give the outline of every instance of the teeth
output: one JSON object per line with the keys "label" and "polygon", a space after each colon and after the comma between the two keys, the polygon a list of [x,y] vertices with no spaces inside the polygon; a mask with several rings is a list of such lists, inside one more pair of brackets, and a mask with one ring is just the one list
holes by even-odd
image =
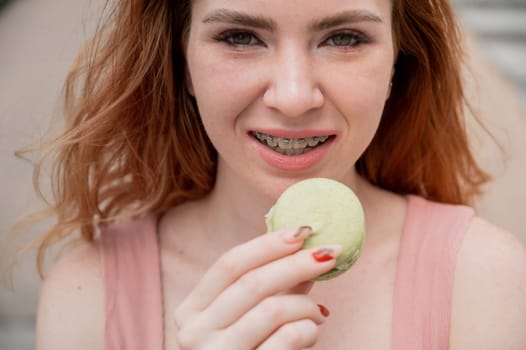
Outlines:
{"label": "teeth", "polygon": [[305,149],[307,146],[307,141],[306,143],[305,139],[294,139],[293,144],[293,149]]}
{"label": "teeth", "polygon": [[293,148],[292,147],[292,142],[290,141],[291,140],[286,138],[282,139],[280,138],[278,143],[278,147],[285,150]]}
{"label": "teeth", "polygon": [[263,141],[265,138],[266,137],[262,134],[258,132],[254,132],[253,134],[261,141]]}
{"label": "teeth", "polygon": [[290,156],[299,155],[305,153],[309,151],[313,148],[323,143],[329,139],[329,136],[320,136],[304,138],[293,139],[289,138],[282,138],[276,137],[258,132],[252,132],[253,135],[262,143],[268,146],[277,152],[281,154]]}
{"label": "teeth", "polygon": [[312,137],[314,138],[309,138],[307,139],[308,145],[308,146],[313,147],[317,146],[318,142],[319,144],[320,138],[318,137]]}
{"label": "teeth", "polygon": [[309,150],[299,149],[287,149],[275,148],[274,150],[279,153],[284,155],[291,156],[300,155],[308,151]]}
{"label": "teeth", "polygon": [[271,147],[277,147],[279,143],[279,139],[271,136],[267,136],[266,139],[267,144]]}

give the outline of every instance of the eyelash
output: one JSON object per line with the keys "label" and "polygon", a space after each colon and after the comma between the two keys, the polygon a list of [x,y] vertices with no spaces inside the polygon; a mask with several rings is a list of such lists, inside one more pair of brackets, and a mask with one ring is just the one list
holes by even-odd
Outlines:
{"label": "eyelash", "polygon": [[348,30],[332,33],[323,41],[326,43],[330,40],[334,40],[334,38],[339,36],[348,37],[352,42],[352,44],[342,45],[329,45],[327,46],[341,47],[350,48],[354,48],[361,45],[370,43],[372,40],[368,36],[363,33],[358,31],[352,31]]}
{"label": "eyelash", "polygon": [[[344,31],[340,31],[329,34],[324,40],[322,46],[328,46],[346,48],[354,48],[363,44],[369,44],[372,40],[362,32],[346,30]],[[229,30],[218,35],[215,40],[219,42],[223,42],[232,47],[241,49],[244,48],[257,45],[261,45],[265,46],[262,40],[259,39],[257,35],[252,32],[244,30]],[[351,44],[344,45],[328,44],[326,43],[330,40],[334,41],[335,37],[339,36],[348,37],[351,37],[347,40],[351,40]],[[233,38],[237,35],[243,35],[248,36],[249,43],[243,44],[235,43]]]}
{"label": "eyelash", "polygon": [[253,33],[248,31],[236,30],[229,30],[218,35],[215,40],[219,42],[223,42],[230,46],[234,47],[239,48],[250,46],[254,46],[254,43],[250,44],[239,44],[234,42],[235,36],[242,35],[248,35],[251,42],[255,40],[257,44],[262,44],[262,41]]}

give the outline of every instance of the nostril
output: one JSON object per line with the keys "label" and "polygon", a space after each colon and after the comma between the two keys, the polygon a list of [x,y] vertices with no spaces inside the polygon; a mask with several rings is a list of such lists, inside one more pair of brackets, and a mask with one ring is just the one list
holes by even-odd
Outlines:
{"label": "nostril", "polygon": [[324,96],[321,90],[317,87],[316,86],[313,96],[313,104],[315,108],[319,108],[323,106],[324,104]]}
{"label": "nostril", "polygon": [[263,103],[268,107],[280,111],[284,116],[295,117],[301,116],[313,110],[321,108],[324,104],[325,98],[323,94],[319,88],[311,86],[307,88],[289,87],[270,86],[265,92],[263,96]]}

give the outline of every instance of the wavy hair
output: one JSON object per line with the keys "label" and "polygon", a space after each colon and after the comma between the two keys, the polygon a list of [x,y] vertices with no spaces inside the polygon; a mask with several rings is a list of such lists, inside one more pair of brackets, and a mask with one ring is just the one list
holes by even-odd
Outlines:
{"label": "wavy hair", "polygon": [[[191,1],[145,0],[119,0],[100,24],[93,38],[87,42],[69,73],[65,85],[65,127],[62,133],[50,143],[47,152],[52,161],[52,181],[53,201],[49,212],[59,219],[42,237],[38,244],[38,268],[42,272],[44,253],[50,245],[79,231],[83,240],[95,240],[97,225],[119,218],[138,216],[151,211],[161,211],[188,200],[201,198],[212,189],[215,179],[217,155],[202,126],[195,103],[187,91],[184,43],[189,30],[191,11]],[[463,110],[465,103],[461,79],[461,63],[462,53],[459,34],[452,11],[447,0],[398,0],[393,2],[393,31],[398,52],[391,96],[387,102],[379,129],[371,144],[356,164],[357,171],[372,183],[396,193],[421,195],[429,199],[449,203],[469,203],[489,177],[476,163],[470,150],[465,130]],[[43,158],[35,167],[35,179],[39,178]]]}
{"label": "wavy hair", "polygon": [[480,193],[482,185],[490,180],[490,176],[479,167],[470,149],[466,131],[464,113],[470,104],[465,97],[462,80],[463,53],[461,35],[448,0],[403,0],[393,2],[393,33],[399,53],[396,61],[391,94],[386,104],[379,128],[372,142],[357,163],[358,172],[374,184],[399,194],[417,194],[436,201],[455,204],[469,204]]}

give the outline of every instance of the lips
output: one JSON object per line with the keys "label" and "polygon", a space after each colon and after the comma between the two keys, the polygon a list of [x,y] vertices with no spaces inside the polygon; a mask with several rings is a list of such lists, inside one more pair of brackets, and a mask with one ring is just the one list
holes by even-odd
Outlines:
{"label": "lips", "polygon": [[287,132],[279,130],[272,131],[267,130],[263,131],[251,131],[249,134],[260,157],[268,164],[272,167],[280,170],[289,172],[294,171],[304,171],[314,166],[322,160],[336,137],[337,136],[329,131]]}

